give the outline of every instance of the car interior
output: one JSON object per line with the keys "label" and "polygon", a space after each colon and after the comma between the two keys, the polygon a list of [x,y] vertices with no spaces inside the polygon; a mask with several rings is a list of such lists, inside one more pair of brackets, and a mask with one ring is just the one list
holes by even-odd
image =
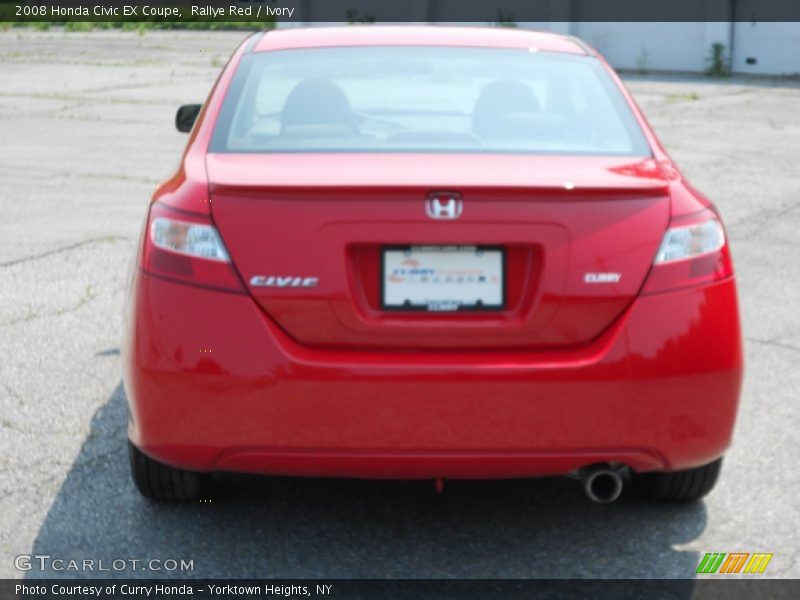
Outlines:
{"label": "car interior", "polygon": [[[480,146],[486,140],[556,139],[567,134],[568,119],[557,112],[544,112],[537,97],[530,88],[521,81],[501,78],[487,85],[478,97],[471,114],[471,129],[464,132],[446,131],[407,130],[390,133],[386,136],[385,145],[440,143],[456,145]],[[360,130],[359,124],[371,119],[368,115],[358,114],[353,110],[345,92],[336,83],[322,79],[310,79],[296,84],[287,97],[280,115],[280,136],[292,138],[319,138],[344,137],[364,135]]]}

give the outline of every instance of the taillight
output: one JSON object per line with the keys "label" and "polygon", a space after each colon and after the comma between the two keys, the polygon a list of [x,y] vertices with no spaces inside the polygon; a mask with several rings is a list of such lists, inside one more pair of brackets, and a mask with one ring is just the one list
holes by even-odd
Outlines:
{"label": "taillight", "polygon": [[694,214],[673,218],[664,236],[643,290],[645,294],[673,290],[716,281],[730,276],[734,272],[724,229],[717,215],[712,210],[704,210]]}
{"label": "taillight", "polygon": [[232,265],[230,258],[219,234],[209,217],[173,209],[156,202],[151,205],[148,225],[142,258],[142,269],[149,274],[178,282],[206,288],[244,293],[244,289],[239,277]]}

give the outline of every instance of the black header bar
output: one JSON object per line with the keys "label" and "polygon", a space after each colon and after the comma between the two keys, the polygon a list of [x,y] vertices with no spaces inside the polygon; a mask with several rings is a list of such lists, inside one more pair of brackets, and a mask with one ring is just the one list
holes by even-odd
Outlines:
{"label": "black header bar", "polygon": [[62,23],[72,21],[98,22],[103,21],[181,23],[204,22],[251,24],[255,28],[269,27],[277,22],[300,24],[328,22],[347,22],[356,24],[393,22],[444,23],[464,22],[507,25],[578,21],[583,22],[800,22],[800,0],[205,0],[0,0],[0,21]]}

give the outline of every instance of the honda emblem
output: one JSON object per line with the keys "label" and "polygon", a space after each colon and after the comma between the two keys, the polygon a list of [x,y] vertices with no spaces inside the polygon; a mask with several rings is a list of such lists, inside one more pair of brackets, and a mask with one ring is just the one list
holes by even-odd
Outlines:
{"label": "honda emblem", "polygon": [[441,193],[431,193],[426,200],[426,213],[430,218],[437,219],[456,219],[462,214],[463,202],[460,194],[449,192],[443,192]]}

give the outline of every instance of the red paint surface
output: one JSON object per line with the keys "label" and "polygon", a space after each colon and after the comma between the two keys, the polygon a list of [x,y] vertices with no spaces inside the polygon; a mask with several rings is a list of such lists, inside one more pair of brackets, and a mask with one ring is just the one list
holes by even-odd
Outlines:
{"label": "red paint surface", "polygon": [[[240,48],[223,71],[192,134],[178,172],[155,192],[153,214],[179,210],[190,220],[216,225],[232,258],[234,267],[177,264],[156,255],[144,240],[128,306],[124,350],[126,392],[131,406],[130,437],[144,452],[168,464],[198,470],[232,470],[282,474],[381,477],[508,477],[564,473],[591,463],[618,460],[640,471],[688,468],[717,459],[730,443],[743,372],[736,292],[728,247],[702,260],[652,267],[665,228],[716,213],[709,201],[685,182],[625,90],[653,151],[653,159],[550,157],[514,155],[208,155],[208,144],[221,101],[242,52]],[[398,314],[380,310],[379,253],[382,244],[487,244],[507,247],[507,308],[496,313]],[[562,52],[585,52],[573,40],[548,34],[461,28],[430,35],[431,28],[394,28],[377,38],[371,27],[346,29],[269,33],[258,43],[257,51],[328,45],[417,44],[529,47]],[[437,189],[461,193],[465,207],[458,221],[436,223],[425,216],[424,198]],[[246,283],[255,275],[319,277],[317,288],[253,288]],[[585,272],[622,272],[618,284],[592,285],[583,280]]]}

